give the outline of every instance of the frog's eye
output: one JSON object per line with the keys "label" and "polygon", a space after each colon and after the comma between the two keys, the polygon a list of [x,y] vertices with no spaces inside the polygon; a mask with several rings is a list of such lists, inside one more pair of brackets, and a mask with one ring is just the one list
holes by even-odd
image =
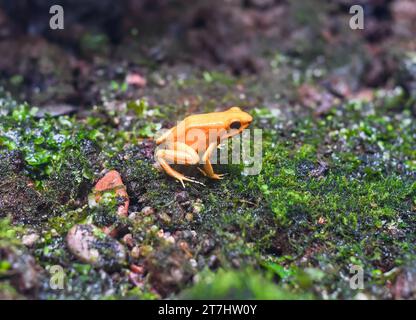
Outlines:
{"label": "frog's eye", "polygon": [[230,125],[230,129],[238,129],[236,130],[240,129],[241,125],[241,122],[239,121],[233,121]]}

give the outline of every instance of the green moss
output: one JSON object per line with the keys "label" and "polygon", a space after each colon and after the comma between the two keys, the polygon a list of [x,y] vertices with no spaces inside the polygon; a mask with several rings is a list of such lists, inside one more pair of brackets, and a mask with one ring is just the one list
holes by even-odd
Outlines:
{"label": "green moss", "polygon": [[83,177],[90,179],[92,178],[91,169],[83,153],[83,146],[87,142],[93,143],[97,140],[96,131],[91,128],[76,123],[75,120],[65,116],[56,118],[47,117],[40,119],[34,118],[37,110],[26,105],[22,104],[17,107],[12,111],[8,112],[0,118],[0,147],[10,150],[17,150],[21,152],[25,161],[25,169],[30,176],[40,184],[45,179],[54,174],[60,174],[64,165],[71,162],[70,157],[76,158],[82,166],[79,179]]}
{"label": "green moss", "polygon": [[21,243],[18,237],[18,236],[22,234],[23,230],[23,228],[19,226],[12,226],[9,218],[4,218],[0,219],[0,248],[6,248],[12,246],[17,246],[21,245]]}
{"label": "green moss", "polygon": [[280,299],[284,300],[289,299],[306,299],[312,297],[309,295],[300,295],[294,294],[276,285],[268,278],[250,269],[237,271],[220,269],[214,273],[210,271],[206,270],[198,275],[198,282],[192,287],[183,291],[179,298],[188,299],[261,299],[270,300]]}
{"label": "green moss", "polygon": [[[269,204],[277,224],[283,227],[283,232],[291,235],[290,245],[285,249],[289,253],[303,256],[308,248],[316,247],[317,252],[309,258],[307,264],[312,266],[330,264],[347,271],[350,264],[361,264],[366,271],[367,280],[371,282],[379,273],[383,273],[415,254],[414,237],[414,170],[409,163],[414,157],[413,153],[416,128],[409,112],[405,110],[393,116],[367,104],[357,108],[340,111],[336,116],[330,115],[322,119],[303,119],[282,136],[279,132],[263,135],[267,139],[264,143],[263,170],[259,176],[247,177],[254,182],[244,185],[252,188],[251,193],[261,192]],[[331,281],[336,281],[337,275],[331,271]],[[346,295],[355,294],[350,290]],[[399,238],[397,232],[403,233]]]}
{"label": "green moss", "polygon": [[96,54],[100,54],[104,55],[108,53],[109,47],[109,40],[106,34],[98,33],[91,33],[87,32],[81,37],[80,42],[80,48],[83,54],[88,56],[91,55]]}
{"label": "green moss", "polygon": [[24,297],[19,294],[16,290],[8,281],[3,281],[5,282],[0,282],[0,299],[3,300],[13,300],[24,299]]}
{"label": "green moss", "polygon": [[53,237],[50,230],[53,230],[53,233],[58,233],[64,237],[71,227],[78,223],[84,222],[87,218],[90,212],[85,207],[74,210],[70,210],[64,206],[61,207],[62,213],[59,215],[48,218],[48,225],[49,231],[44,236],[44,240],[51,240]]}

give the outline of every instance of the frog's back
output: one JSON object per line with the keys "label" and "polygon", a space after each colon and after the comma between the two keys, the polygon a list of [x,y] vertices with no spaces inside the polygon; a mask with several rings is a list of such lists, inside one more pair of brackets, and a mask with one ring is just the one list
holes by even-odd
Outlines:
{"label": "frog's back", "polygon": [[[178,142],[182,142],[197,149],[204,150],[209,142],[210,135],[217,134],[218,130],[223,129],[223,119],[222,112],[214,112],[212,113],[191,115],[186,118],[182,121],[175,127],[171,131],[169,137],[173,141]],[[212,133],[209,131],[213,129]]]}
{"label": "frog's back", "polygon": [[184,119],[180,125],[183,123],[183,124],[187,130],[194,128],[204,129],[211,128],[223,128],[224,122],[224,112],[214,112],[210,113],[200,114],[191,115]]}

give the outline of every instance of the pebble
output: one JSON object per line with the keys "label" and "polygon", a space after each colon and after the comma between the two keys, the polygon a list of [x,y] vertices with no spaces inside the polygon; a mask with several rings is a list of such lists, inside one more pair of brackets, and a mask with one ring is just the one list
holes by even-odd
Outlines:
{"label": "pebble", "polygon": [[207,263],[210,268],[214,268],[218,266],[219,262],[219,261],[216,255],[211,255],[208,259]]}
{"label": "pebble", "polygon": [[157,236],[160,238],[164,238],[164,231],[165,230],[161,229],[157,232]]}
{"label": "pebble", "polygon": [[126,253],[123,245],[116,240],[105,234],[97,227],[91,224],[80,224],[71,228],[67,235],[66,241],[69,249],[74,256],[79,260],[85,263],[91,264],[91,265],[111,271],[116,269],[125,264],[126,258]]}
{"label": "pebble", "polygon": [[191,266],[194,268],[197,268],[198,264],[196,260],[194,259],[190,259],[189,261]]}
{"label": "pebble", "polygon": [[22,241],[23,245],[28,246],[26,247],[31,247],[36,243],[39,238],[39,235],[35,233],[31,233],[31,234],[24,235],[22,238]]}
{"label": "pebble", "polygon": [[154,214],[155,212],[155,211],[152,207],[148,206],[145,206],[141,211],[145,216],[149,216]]}
{"label": "pebble", "polygon": [[135,259],[138,259],[140,256],[140,250],[139,246],[135,246],[131,249],[130,253],[131,257]]}
{"label": "pebble", "polygon": [[167,213],[163,212],[162,211],[159,215],[159,219],[163,222],[167,224],[169,224],[170,223],[172,219],[171,218]]}
{"label": "pebble", "polygon": [[126,76],[126,80],[125,80],[127,84],[132,85],[138,87],[145,87],[147,83],[147,81],[144,77],[137,73],[131,73]]}
{"label": "pebble", "polygon": [[134,245],[135,244],[132,234],[128,233],[130,234],[126,234],[122,239],[122,242],[130,248],[132,248]]}
{"label": "pebble", "polygon": [[44,118],[47,114],[53,117],[57,117],[58,116],[71,114],[76,112],[78,108],[76,106],[67,104],[53,104],[49,105],[46,105],[41,107],[35,115],[35,117],[40,118]]}
{"label": "pebble", "polygon": [[164,239],[169,243],[174,244],[176,241],[174,237],[173,236],[169,236]]}
{"label": "pebble", "polygon": [[144,267],[140,265],[131,264],[130,266],[130,270],[135,273],[138,274],[143,274],[144,272]]}
{"label": "pebble", "polygon": [[106,191],[110,191],[114,190],[117,196],[121,197],[125,200],[123,204],[119,206],[117,213],[121,216],[128,217],[129,199],[125,186],[123,183],[120,175],[116,170],[111,170],[100,179],[97,183],[94,188],[95,199],[96,203],[99,203],[101,198],[101,194]]}
{"label": "pebble", "polygon": [[128,219],[132,221],[139,220],[139,216],[138,212],[131,212],[133,213],[129,214]]}

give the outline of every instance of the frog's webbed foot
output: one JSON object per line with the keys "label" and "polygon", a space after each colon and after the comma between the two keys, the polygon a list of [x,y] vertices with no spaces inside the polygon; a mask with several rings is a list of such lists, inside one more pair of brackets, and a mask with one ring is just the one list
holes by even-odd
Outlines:
{"label": "frog's webbed foot", "polygon": [[189,177],[182,175],[182,177],[177,177],[176,179],[182,184],[183,188],[185,188],[184,181],[186,181],[202,185],[203,186],[205,186],[205,184],[201,182],[190,177]]}
{"label": "frog's webbed foot", "polygon": [[212,176],[209,177],[212,179],[220,180],[224,178],[223,177],[227,175],[226,173],[224,174],[215,174]]}
{"label": "frog's webbed foot", "polygon": [[219,180],[223,179],[224,176],[228,174],[227,173],[223,174],[218,174],[214,173],[212,169],[207,172],[204,170],[198,167],[197,168],[203,175],[212,179]]}

